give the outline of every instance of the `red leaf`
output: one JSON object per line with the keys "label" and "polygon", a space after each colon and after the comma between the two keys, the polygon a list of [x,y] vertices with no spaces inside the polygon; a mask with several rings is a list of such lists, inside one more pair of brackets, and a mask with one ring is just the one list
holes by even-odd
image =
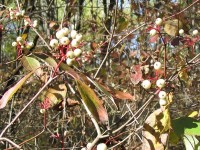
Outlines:
{"label": "red leaf", "polygon": [[126,100],[133,100],[134,99],[134,95],[133,97],[130,93],[120,91],[114,90],[114,93],[113,94],[116,98]]}
{"label": "red leaf", "polygon": [[135,84],[137,84],[144,79],[142,77],[141,65],[136,65],[132,67],[133,72],[132,70],[133,73],[131,75],[131,81]]}
{"label": "red leaf", "polygon": [[152,43],[157,42],[157,41],[159,37],[159,35],[157,34],[153,36],[152,35],[149,39],[149,42]]}

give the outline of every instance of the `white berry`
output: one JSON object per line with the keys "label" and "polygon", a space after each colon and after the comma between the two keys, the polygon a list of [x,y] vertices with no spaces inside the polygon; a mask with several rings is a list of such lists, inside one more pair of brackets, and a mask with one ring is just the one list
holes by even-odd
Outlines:
{"label": "white berry", "polygon": [[30,48],[34,46],[34,43],[32,42],[28,42],[26,46],[26,48],[30,49]]}
{"label": "white berry", "polygon": [[179,30],[179,35],[183,35],[184,34],[184,30],[182,29]]}
{"label": "white berry", "polygon": [[165,106],[167,103],[166,99],[159,99],[159,102],[160,106]]}
{"label": "white berry", "polygon": [[10,13],[10,16],[14,17],[14,12],[12,10]]}
{"label": "white berry", "polygon": [[86,149],[88,148],[85,147],[81,148],[81,150],[88,150]]}
{"label": "white berry", "polygon": [[161,69],[161,63],[159,62],[155,62],[154,65],[154,69],[157,70]]}
{"label": "white berry", "polygon": [[23,38],[19,36],[20,37],[17,37],[16,41],[18,42],[22,42],[23,40]]}
{"label": "white berry", "polygon": [[165,99],[167,95],[168,94],[164,91],[160,91],[158,95],[160,99]]}
{"label": "white berry", "polygon": [[156,81],[156,85],[160,88],[161,88],[165,86],[165,80],[163,79],[159,79]]}
{"label": "white berry", "polygon": [[16,12],[16,16],[17,18],[21,16],[21,12]]}
{"label": "white berry", "polygon": [[40,109],[40,113],[44,114],[45,110],[46,109]]}
{"label": "white berry", "polygon": [[103,143],[101,143],[97,145],[97,150],[107,150],[107,145]]}
{"label": "white berry", "polygon": [[21,15],[24,16],[25,12],[25,10],[21,10]]}
{"label": "white berry", "polygon": [[87,149],[91,148],[92,143],[88,143],[86,147],[87,147]]}
{"label": "white berry", "polygon": [[155,22],[156,25],[161,25],[162,23],[162,19],[161,18],[157,18]]}
{"label": "white berry", "polygon": [[13,20],[14,18],[14,16],[10,16],[10,19]]}
{"label": "white berry", "polygon": [[27,26],[29,25],[29,22],[26,20],[24,20],[24,25]]}
{"label": "white berry", "polygon": [[194,36],[198,34],[198,30],[194,30],[192,33]]}
{"label": "white berry", "polygon": [[76,35],[76,39],[79,43],[80,42],[82,38],[82,34],[78,34]]}
{"label": "white berry", "polygon": [[12,11],[14,9],[11,7],[10,6],[9,11]]}
{"label": "white berry", "polygon": [[157,31],[155,29],[151,29],[150,32],[150,36],[152,36],[156,35]]}
{"label": "white berry", "polygon": [[56,38],[60,39],[64,37],[63,31],[61,30],[60,30],[56,32]]}
{"label": "white berry", "polygon": [[67,65],[72,66],[74,62],[74,59],[69,58],[68,57],[66,61]]}
{"label": "white berry", "polygon": [[17,42],[12,42],[12,46],[15,47],[17,46]]}
{"label": "white berry", "polygon": [[58,40],[57,39],[53,39],[50,41],[50,45],[52,48],[56,48],[58,45]]}
{"label": "white berry", "polygon": [[68,35],[70,31],[69,30],[69,29],[65,27],[63,29],[62,27],[62,32],[66,37]]}
{"label": "white berry", "polygon": [[76,38],[77,32],[76,30],[72,30],[71,33],[71,38],[74,39]]}
{"label": "white berry", "polygon": [[144,80],[141,85],[143,85],[141,86],[145,89],[149,89],[151,86],[151,82],[148,80]]}
{"label": "white berry", "polygon": [[79,57],[82,53],[82,50],[77,48],[77,49],[74,50],[74,53],[75,57]]}
{"label": "white berry", "polygon": [[35,29],[38,25],[38,21],[36,20],[35,20],[34,19],[32,27],[33,26]]}
{"label": "white berry", "polygon": [[73,57],[74,59],[74,55],[75,56],[73,51],[68,51],[67,53],[67,57],[72,59]]}
{"label": "white berry", "polygon": [[74,38],[71,42],[71,46],[73,47],[77,47],[79,45],[77,40],[75,39]]}
{"label": "white berry", "polygon": [[64,45],[68,45],[70,41],[68,37],[62,37],[60,40],[60,44]]}

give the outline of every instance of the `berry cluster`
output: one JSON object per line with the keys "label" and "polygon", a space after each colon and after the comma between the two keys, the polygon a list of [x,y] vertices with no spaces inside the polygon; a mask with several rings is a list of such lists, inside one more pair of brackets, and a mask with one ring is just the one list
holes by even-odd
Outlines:
{"label": "berry cluster", "polygon": [[33,42],[29,42],[25,40],[20,36],[16,38],[16,41],[12,42],[12,46],[15,47],[16,47],[17,51],[17,56],[19,57],[22,53],[23,50],[27,49],[28,50],[34,46],[34,43]]}
{"label": "berry cluster", "polygon": [[[155,36],[158,32],[160,26],[162,25],[163,21],[161,18],[157,18],[155,22],[155,24],[156,28],[152,28],[149,33],[151,37],[152,36]],[[193,36],[197,36],[198,34],[198,30],[194,29],[196,30],[193,30],[192,34]],[[179,35],[183,36],[182,35],[184,34],[184,30],[182,29],[179,30]]]}
{"label": "berry cluster", "polygon": [[21,10],[10,8],[9,9],[9,17],[11,20],[15,19],[19,19],[23,17],[25,13],[25,10]]}
{"label": "berry cluster", "polygon": [[[159,102],[161,106],[165,106],[167,103],[166,99],[166,95],[167,95],[165,91],[160,91],[158,95],[160,99]],[[165,87],[165,80],[163,79],[158,79],[156,82],[156,86],[160,89],[164,87]],[[140,85],[145,89],[150,89],[151,87],[151,82],[148,80],[143,80],[142,84]],[[154,65],[154,69],[156,70],[160,70],[162,66],[160,62],[155,62]]]}
{"label": "berry cluster", "polygon": [[82,50],[80,48],[82,45],[81,41],[82,39],[82,35],[77,33],[77,31],[75,30],[71,30],[71,33],[70,30],[68,28],[64,27],[56,32],[56,38],[52,39],[51,38],[50,45],[54,50],[59,50],[59,54],[55,54],[56,58],[61,59],[61,61],[66,60],[66,62],[69,66],[73,65],[73,62],[82,54]]}
{"label": "berry cluster", "polygon": [[[157,30],[153,28],[154,29],[151,29],[149,33],[151,35],[149,36],[154,36],[159,32]],[[157,18],[155,22],[155,25],[158,26],[162,25],[162,21],[163,22],[161,18]]]}

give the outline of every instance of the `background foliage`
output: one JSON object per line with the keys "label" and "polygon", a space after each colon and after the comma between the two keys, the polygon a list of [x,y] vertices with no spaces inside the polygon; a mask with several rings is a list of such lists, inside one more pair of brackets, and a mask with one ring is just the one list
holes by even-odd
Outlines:
{"label": "background foliage", "polygon": [[[144,149],[144,137],[148,138],[144,131],[150,132],[146,125],[153,127],[160,135],[166,134],[170,136],[166,144],[169,149],[183,149],[185,146],[188,150],[195,147],[200,148],[198,139],[200,127],[199,118],[200,94],[199,90],[200,84],[200,74],[199,34],[193,35],[193,30],[199,30],[200,21],[199,0],[147,0],[116,0],[42,0],[6,1],[2,0],[0,6],[0,98],[0,131],[0,149],[12,149],[13,146],[1,139],[5,137],[20,145],[24,149],[80,149],[92,142],[95,150],[98,143],[105,143],[111,149]],[[54,53],[59,53],[52,50],[49,46],[50,39],[55,38],[56,32],[62,27],[77,30],[83,37],[81,44],[82,54],[75,64],[69,67],[65,61],[61,62],[55,57]],[[163,113],[166,117],[156,120],[155,124],[151,126],[153,118],[159,116],[156,111],[162,108],[159,104],[158,92],[160,89],[156,87],[155,83],[158,78],[163,78],[167,80],[166,93],[173,93],[173,100],[169,99],[170,105],[164,108],[167,113]],[[23,50],[21,54],[11,43],[20,36],[27,41],[33,41],[33,48]],[[11,7],[15,10],[25,10],[25,15],[16,19],[10,19],[9,11]],[[145,79],[151,80],[152,86],[150,90],[145,90],[140,83]],[[27,19],[39,21],[37,27],[25,26],[23,21]],[[159,71],[155,71],[153,65],[157,61],[161,62],[163,68]],[[163,22],[162,26],[155,26],[155,18],[162,18]],[[152,28],[157,29],[157,34],[153,37],[149,33]],[[10,124],[17,115],[23,108],[27,108],[16,119],[14,123]],[[184,29],[184,35],[179,34],[179,29]],[[5,127],[10,123],[9,128],[4,132]],[[52,77],[52,73],[54,77],[51,81],[47,80]],[[164,127],[161,131],[160,122]],[[1,102],[6,102],[4,107]],[[28,107],[25,106],[32,101]],[[154,134],[152,139],[158,135]],[[97,128],[94,122],[98,123]],[[101,133],[99,134],[98,126]]]}

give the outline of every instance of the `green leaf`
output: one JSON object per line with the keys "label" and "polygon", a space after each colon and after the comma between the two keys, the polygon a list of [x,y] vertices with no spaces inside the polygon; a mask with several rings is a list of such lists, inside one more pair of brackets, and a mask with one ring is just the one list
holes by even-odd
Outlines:
{"label": "green leaf", "polygon": [[184,134],[191,135],[196,135],[200,136],[200,121],[198,121],[195,119],[188,117],[181,117],[179,118],[178,118],[172,121],[172,126],[174,131],[177,135],[178,136],[180,137],[184,135]]}
{"label": "green leaf", "polygon": [[0,109],[1,109],[5,107],[7,103],[18,90],[21,86],[22,88],[22,86],[27,79],[31,76],[33,72],[30,73],[25,76],[15,85],[7,91],[6,91],[0,101]]}
{"label": "green leaf", "polygon": [[183,138],[183,140],[186,150],[200,150],[200,143],[196,137],[194,136],[188,135],[184,135]]}
{"label": "green leaf", "polygon": [[88,77],[88,80],[102,92],[109,98],[106,102],[107,102],[112,110],[118,110],[118,108],[112,96],[102,85],[97,82],[93,80]]}
{"label": "green leaf", "polygon": [[73,69],[67,65],[63,63],[61,63],[60,66],[60,68],[64,70],[66,73],[75,79],[80,79],[80,77],[78,73]]}
{"label": "green leaf", "polygon": [[36,75],[40,76],[40,74],[41,76],[43,72],[40,65],[40,62],[34,58],[25,56],[23,56],[21,60],[23,67],[28,71],[35,71]]}
{"label": "green leaf", "polygon": [[47,55],[40,53],[36,53],[38,54],[34,54],[35,56],[39,58],[39,59],[43,61],[49,65],[55,68],[57,67],[57,62],[51,57]]}
{"label": "green leaf", "polygon": [[78,86],[78,90],[82,98],[82,99],[95,119],[98,121],[103,122],[101,123],[106,123],[108,120],[108,115],[106,111],[101,102],[93,90],[83,82],[80,80],[76,80],[77,86]]}
{"label": "green leaf", "polygon": [[170,133],[169,137],[169,141],[170,143],[175,145],[178,144],[180,137],[177,136],[175,132],[171,130]]}

